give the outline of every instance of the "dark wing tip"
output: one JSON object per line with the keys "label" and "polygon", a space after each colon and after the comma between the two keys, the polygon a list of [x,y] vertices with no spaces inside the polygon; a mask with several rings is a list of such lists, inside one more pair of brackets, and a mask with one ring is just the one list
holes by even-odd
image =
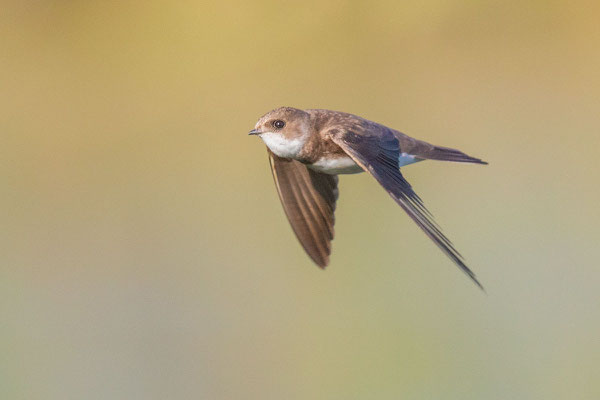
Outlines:
{"label": "dark wing tip", "polygon": [[465,273],[483,292],[487,294],[486,290],[477,278],[476,276],[467,266],[463,264],[459,266],[461,267],[461,268]]}

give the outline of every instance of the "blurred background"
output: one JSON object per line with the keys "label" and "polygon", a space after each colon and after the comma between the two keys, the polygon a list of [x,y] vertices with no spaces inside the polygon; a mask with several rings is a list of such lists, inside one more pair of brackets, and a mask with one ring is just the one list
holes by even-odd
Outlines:
{"label": "blurred background", "polygon": [[[5,399],[508,399],[600,399],[600,246],[600,162],[600,7],[598,1],[427,1],[326,2],[2,0],[0,16],[0,216],[0,398]],[[332,260],[325,272],[314,266],[295,239],[282,210],[272,180],[263,142],[246,134],[262,114],[281,105],[349,111],[436,144],[457,148],[491,162],[489,167],[428,162],[406,167],[404,173],[488,290],[485,295],[428,240],[371,177],[366,174],[342,177]]]}

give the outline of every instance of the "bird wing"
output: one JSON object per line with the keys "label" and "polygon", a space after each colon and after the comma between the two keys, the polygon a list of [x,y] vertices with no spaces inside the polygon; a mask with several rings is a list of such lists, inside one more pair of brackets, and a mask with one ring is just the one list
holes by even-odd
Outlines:
{"label": "bird wing", "polygon": [[330,175],[310,170],[303,164],[295,160],[279,157],[269,151],[270,165],[279,196],[285,212],[293,230],[304,249],[316,264],[322,268],[328,264],[331,251],[331,242],[334,236],[334,213],[338,196],[338,175]]}
{"label": "bird wing", "polygon": [[332,129],[329,133],[330,138],[337,144],[359,165],[379,182],[389,194],[437,246],[451,259],[481,288],[483,288],[472,271],[466,266],[460,254],[455,248],[449,239],[443,234],[431,215],[411,186],[404,178],[399,169],[398,159],[400,154],[400,143],[391,130],[384,129],[368,130],[362,130],[360,135],[342,127]]}

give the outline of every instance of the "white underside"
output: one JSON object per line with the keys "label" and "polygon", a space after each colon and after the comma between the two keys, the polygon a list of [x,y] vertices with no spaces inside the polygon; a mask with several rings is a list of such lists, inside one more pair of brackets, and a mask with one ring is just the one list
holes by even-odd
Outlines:
{"label": "white underside", "polygon": [[319,172],[330,174],[351,174],[363,172],[363,169],[354,162],[350,157],[327,158],[324,157],[309,165],[310,168]]}
{"label": "white underside", "polygon": [[[308,166],[312,169],[321,172],[329,174],[352,174],[364,172],[362,168],[359,166],[349,157],[325,158],[326,157],[320,159],[316,162]],[[403,152],[399,157],[399,167],[401,167],[424,160]]]}
{"label": "white underside", "polygon": [[290,158],[296,157],[300,153],[305,143],[305,138],[288,139],[278,133],[268,132],[260,133],[260,137],[270,150],[279,157]]}

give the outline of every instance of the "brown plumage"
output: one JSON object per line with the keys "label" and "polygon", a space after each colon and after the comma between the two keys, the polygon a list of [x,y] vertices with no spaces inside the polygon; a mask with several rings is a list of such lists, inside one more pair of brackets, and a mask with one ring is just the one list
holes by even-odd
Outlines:
{"label": "brown plumage", "polygon": [[487,164],[458,150],[429,144],[382,125],[348,113],[318,109],[302,110],[283,106],[264,115],[250,133],[260,136],[267,145],[274,179],[283,207],[294,232],[304,249],[317,265],[324,268],[328,263],[334,231],[334,212],[338,196],[337,175],[368,171],[436,245],[464,271],[478,286],[482,286],[448,238],[442,232],[421,200],[400,172],[400,166],[426,159]]}
{"label": "brown plumage", "polygon": [[334,236],[334,213],[338,196],[338,191],[337,187],[338,179],[337,175],[330,175],[313,171],[298,161],[279,157],[269,151],[270,162],[275,183],[285,212],[298,239],[305,250],[318,266],[324,268],[329,262],[329,256],[331,252],[331,242]]}

